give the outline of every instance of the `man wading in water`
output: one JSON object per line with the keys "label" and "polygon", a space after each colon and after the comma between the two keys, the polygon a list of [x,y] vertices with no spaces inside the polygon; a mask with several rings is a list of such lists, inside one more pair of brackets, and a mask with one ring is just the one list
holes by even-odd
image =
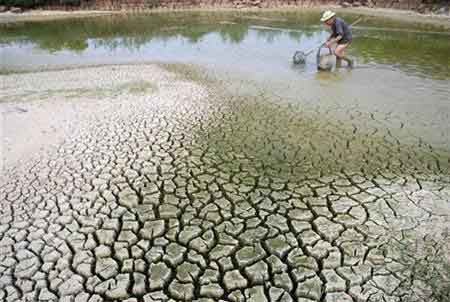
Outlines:
{"label": "man wading in water", "polygon": [[331,27],[332,33],[325,43],[325,46],[329,48],[335,43],[337,43],[334,53],[336,57],[336,67],[340,67],[342,60],[347,61],[348,67],[353,68],[353,60],[344,56],[345,49],[349,46],[352,41],[352,35],[350,27],[342,18],[336,17],[334,12],[330,11],[325,11],[322,16],[320,20],[326,24],[327,26]]}

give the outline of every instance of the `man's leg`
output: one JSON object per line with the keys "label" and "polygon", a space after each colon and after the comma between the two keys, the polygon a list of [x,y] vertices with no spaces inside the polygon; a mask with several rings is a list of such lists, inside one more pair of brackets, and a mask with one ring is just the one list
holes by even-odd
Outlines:
{"label": "man's leg", "polygon": [[346,44],[338,44],[335,50],[336,60],[336,66],[339,67],[341,66],[341,62],[342,60],[346,61],[349,67],[352,68],[353,66],[353,62],[350,58],[346,57],[345,58],[344,52],[347,47],[350,44],[348,43]]}
{"label": "man's leg", "polygon": [[342,58],[341,58],[336,55],[336,68],[340,68],[342,64]]}

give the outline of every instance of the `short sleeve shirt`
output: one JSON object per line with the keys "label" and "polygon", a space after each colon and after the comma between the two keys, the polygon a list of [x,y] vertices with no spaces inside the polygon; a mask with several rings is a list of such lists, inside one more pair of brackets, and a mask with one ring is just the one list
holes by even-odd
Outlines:
{"label": "short sleeve shirt", "polygon": [[344,43],[348,43],[352,41],[352,34],[350,28],[350,26],[342,19],[338,17],[336,17],[331,27],[332,31],[332,37],[342,36],[342,38],[339,42],[340,44]]}

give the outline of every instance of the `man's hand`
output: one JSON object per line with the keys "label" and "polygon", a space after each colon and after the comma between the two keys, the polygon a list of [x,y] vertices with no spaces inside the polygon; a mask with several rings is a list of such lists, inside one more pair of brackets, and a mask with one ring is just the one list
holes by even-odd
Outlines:
{"label": "man's hand", "polygon": [[342,39],[342,35],[341,37],[340,35],[335,38],[331,38],[324,43],[324,44],[327,48],[331,48],[332,45],[337,42],[341,40]]}

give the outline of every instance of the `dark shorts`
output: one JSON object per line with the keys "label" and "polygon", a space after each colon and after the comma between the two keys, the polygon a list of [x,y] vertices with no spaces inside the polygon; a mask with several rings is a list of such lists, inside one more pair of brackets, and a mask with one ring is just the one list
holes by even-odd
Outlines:
{"label": "dark shorts", "polygon": [[342,39],[336,43],[339,45],[349,44],[353,41],[352,40],[344,39]]}

